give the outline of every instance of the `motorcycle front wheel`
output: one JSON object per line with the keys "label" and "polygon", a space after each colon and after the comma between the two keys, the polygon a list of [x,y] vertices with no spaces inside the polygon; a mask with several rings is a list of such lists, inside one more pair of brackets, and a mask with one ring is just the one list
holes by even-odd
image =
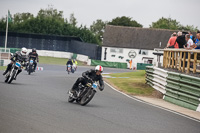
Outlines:
{"label": "motorcycle front wheel", "polygon": [[88,91],[82,98],[80,102],[81,105],[83,106],[89,103],[94,96],[96,92],[95,90],[92,89],[88,90]]}
{"label": "motorcycle front wheel", "polygon": [[16,70],[13,70],[13,72],[11,72],[8,82],[9,84],[13,81],[14,77],[16,74]]}

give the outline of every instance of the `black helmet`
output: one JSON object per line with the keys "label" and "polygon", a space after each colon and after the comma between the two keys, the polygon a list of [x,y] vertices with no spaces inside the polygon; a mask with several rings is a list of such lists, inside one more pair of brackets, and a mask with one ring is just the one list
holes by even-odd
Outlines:
{"label": "black helmet", "polygon": [[36,48],[34,48],[33,47],[32,52],[36,52]]}

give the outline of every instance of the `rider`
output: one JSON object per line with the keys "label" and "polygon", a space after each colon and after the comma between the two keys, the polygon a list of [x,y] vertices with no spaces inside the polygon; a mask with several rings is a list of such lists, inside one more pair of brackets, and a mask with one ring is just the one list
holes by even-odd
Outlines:
{"label": "rider", "polygon": [[67,71],[68,69],[68,65],[71,65],[71,69],[72,69],[73,63],[71,59],[69,59],[66,64],[67,66]]}
{"label": "rider", "polygon": [[[32,52],[30,52],[28,56],[29,56],[29,60],[32,59],[33,59],[34,68],[34,72],[37,66],[37,63],[38,61],[39,63],[39,58],[37,52],[36,53],[36,48],[34,48],[33,47]],[[37,62],[35,61],[37,60]]]}
{"label": "rider", "polygon": [[[23,67],[24,66],[27,64],[25,64],[27,60],[27,54],[26,56],[27,50],[24,46],[21,50],[22,51],[18,51],[12,55],[10,59],[11,61],[12,62],[8,64],[6,69],[4,73],[2,74],[5,75],[6,75],[7,72],[11,70],[12,66],[13,63],[17,61],[21,62]],[[22,73],[22,69],[20,68],[17,74],[18,75],[21,71]],[[16,81],[16,76],[15,79]]]}
{"label": "rider", "polygon": [[73,93],[75,97],[76,95],[75,91],[79,90],[78,89],[79,82],[80,83],[83,85],[87,84],[88,80],[90,82],[99,81],[100,86],[99,88],[101,92],[104,88],[104,84],[103,79],[101,74],[103,71],[103,67],[99,65],[94,68],[96,69],[92,69],[82,73],[82,77],[79,77],[75,83],[74,84],[71,90],[70,89],[71,93]]}
{"label": "rider", "polygon": [[76,60],[74,58],[72,61],[74,69],[76,70],[77,68],[77,64],[78,64]]}

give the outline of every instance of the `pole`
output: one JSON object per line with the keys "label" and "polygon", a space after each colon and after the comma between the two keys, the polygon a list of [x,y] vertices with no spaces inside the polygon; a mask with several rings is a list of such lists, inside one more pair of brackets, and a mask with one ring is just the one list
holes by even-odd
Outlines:
{"label": "pole", "polygon": [[8,14],[7,16],[7,21],[6,32],[5,45],[5,51],[6,53],[7,43],[7,38],[8,26]]}

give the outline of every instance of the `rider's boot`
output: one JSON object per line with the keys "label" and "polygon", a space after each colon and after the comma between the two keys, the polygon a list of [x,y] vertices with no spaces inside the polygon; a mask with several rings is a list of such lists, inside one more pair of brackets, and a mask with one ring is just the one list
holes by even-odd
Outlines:
{"label": "rider's boot", "polygon": [[10,70],[12,65],[8,64],[7,68],[6,69],[3,74],[3,75],[7,75],[5,74]]}
{"label": "rider's boot", "polygon": [[74,84],[70,91],[72,94],[73,92],[73,96],[76,97],[77,97],[76,91],[78,87],[75,85]]}

